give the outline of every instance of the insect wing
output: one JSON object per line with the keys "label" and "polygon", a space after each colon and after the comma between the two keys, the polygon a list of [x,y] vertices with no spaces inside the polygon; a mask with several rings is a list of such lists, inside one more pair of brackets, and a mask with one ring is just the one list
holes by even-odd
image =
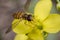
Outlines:
{"label": "insect wing", "polygon": [[23,19],[19,19],[19,21],[18,21],[13,24],[12,25],[14,29],[22,20]]}

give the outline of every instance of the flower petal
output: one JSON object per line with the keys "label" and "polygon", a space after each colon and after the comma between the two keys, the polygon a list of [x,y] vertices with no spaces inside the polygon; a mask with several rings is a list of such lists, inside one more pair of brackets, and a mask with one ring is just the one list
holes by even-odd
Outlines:
{"label": "flower petal", "polygon": [[46,18],[47,18],[47,17],[49,14],[52,7],[52,3],[51,0],[47,1],[39,1],[36,5],[34,11],[34,15],[36,19],[42,21]]}
{"label": "flower petal", "polygon": [[24,34],[17,34],[14,40],[27,40],[29,38]]}
{"label": "flower petal", "polygon": [[35,28],[27,35],[33,40],[44,40],[43,36],[41,32],[42,31],[36,28]]}
{"label": "flower petal", "polygon": [[13,19],[15,20],[11,23],[13,24],[17,23],[19,20],[20,19]]}
{"label": "flower petal", "polygon": [[55,33],[59,31],[60,27],[60,15],[58,14],[50,14],[50,15],[43,23],[43,30],[49,33]]}
{"label": "flower petal", "polygon": [[25,34],[31,31],[32,30],[34,25],[29,22],[26,20],[21,20],[20,22],[19,18],[15,24],[13,24],[16,20],[16,19],[12,22],[12,29],[15,33],[20,34]]}

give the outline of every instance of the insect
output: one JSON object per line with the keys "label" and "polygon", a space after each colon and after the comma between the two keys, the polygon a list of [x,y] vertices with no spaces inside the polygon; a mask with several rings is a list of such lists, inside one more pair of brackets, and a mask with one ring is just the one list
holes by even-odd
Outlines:
{"label": "insect", "polygon": [[[14,18],[15,19],[23,19],[23,20],[32,21],[32,15],[31,14],[27,14],[27,13],[23,11],[19,11],[17,12],[12,15]],[[15,26],[19,24],[21,21],[21,20],[17,22],[16,22],[14,27],[15,29]],[[8,33],[11,31],[11,28],[7,28],[9,29],[5,32]]]}
{"label": "insect", "polygon": [[14,14],[13,15],[14,18],[17,19],[21,19],[21,18],[25,20],[31,21],[32,19],[32,15],[31,14],[27,14],[27,13],[23,11],[19,11]]}
{"label": "insect", "polygon": [[[12,18],[19,19],[23,19],[28,21],[32,21],[32,17],[33,18],[31,14],[27,14],[25,11],[18,11],[12,15],[14,17]],[[27,5],[29,5],[31,0],[27,1],[29,0],[27,0],[26,6],[25,8],[29,7]],[[11,30],[12,32],[11,27],[9,27],[6,32],[7,33],[9,33]],[[22,21],[21,20],[14,25],[16,26],[18,24],[20,24],[18,23]]]}

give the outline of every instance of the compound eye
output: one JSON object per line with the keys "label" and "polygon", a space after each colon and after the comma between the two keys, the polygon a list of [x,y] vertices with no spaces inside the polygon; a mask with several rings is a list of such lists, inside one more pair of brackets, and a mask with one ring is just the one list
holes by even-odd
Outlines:
{"label": "compound eye", "polygon": [[32,20],[32,15],[28,15],[27,20],[30,21]]}

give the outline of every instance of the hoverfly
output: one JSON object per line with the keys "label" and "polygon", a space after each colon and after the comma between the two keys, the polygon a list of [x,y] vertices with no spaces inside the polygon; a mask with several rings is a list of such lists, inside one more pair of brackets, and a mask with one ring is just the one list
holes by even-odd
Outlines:
{"label": "hoverfly", "polygon": [[13,17],[16,19],[23,19],[29,21],[33,20],[32,19],[32,15],[31,14],[27,14],[27,13],[23,11],[19,11],[15,13],[14,12]]}
{"label": "hoverfly", "polygon": [[[14,19],[22,19],[29,21],[32,21],[33,18],[31,14],[28,14],[24,11],[18,11],[12,15]],[[26,5],[29,5],[31,0],[27,0],[27,3],[25,4],[25,8],[29,7]],[[7,33],[9,33],[11,31],[11,27],[10,26],[6,32]],[[23,21],[21,20],[20,21],[15,24],[15,25],[19,24],[19,22]]]}
{"label": "hoverfly", "polygon": [[[32,22],[32,17],[33,19],[32,14],[29,14],[24,11],[17,11],[17,12],[13,14],[14,19],[19,19],[19,21],[15,23],[14,22],[15,26],[14,27],[19,24],[22,20],[26,20],[30,22],[31,20]],[[26,22],[25,23],[26,25]]]}
{"label": "hoverfly", "polygon": [[[25,13],[27,12],[22,11],[18,11],[12,15],[14,19],[23,19],[18,21],[19,22],[13,23],[16,25],[14,27],[18,24],[23,20],[32,21],[32,15],[30,14]],[[11,28],[7,28],[9,29],[5,32],[8,33],[11,31]]]}

